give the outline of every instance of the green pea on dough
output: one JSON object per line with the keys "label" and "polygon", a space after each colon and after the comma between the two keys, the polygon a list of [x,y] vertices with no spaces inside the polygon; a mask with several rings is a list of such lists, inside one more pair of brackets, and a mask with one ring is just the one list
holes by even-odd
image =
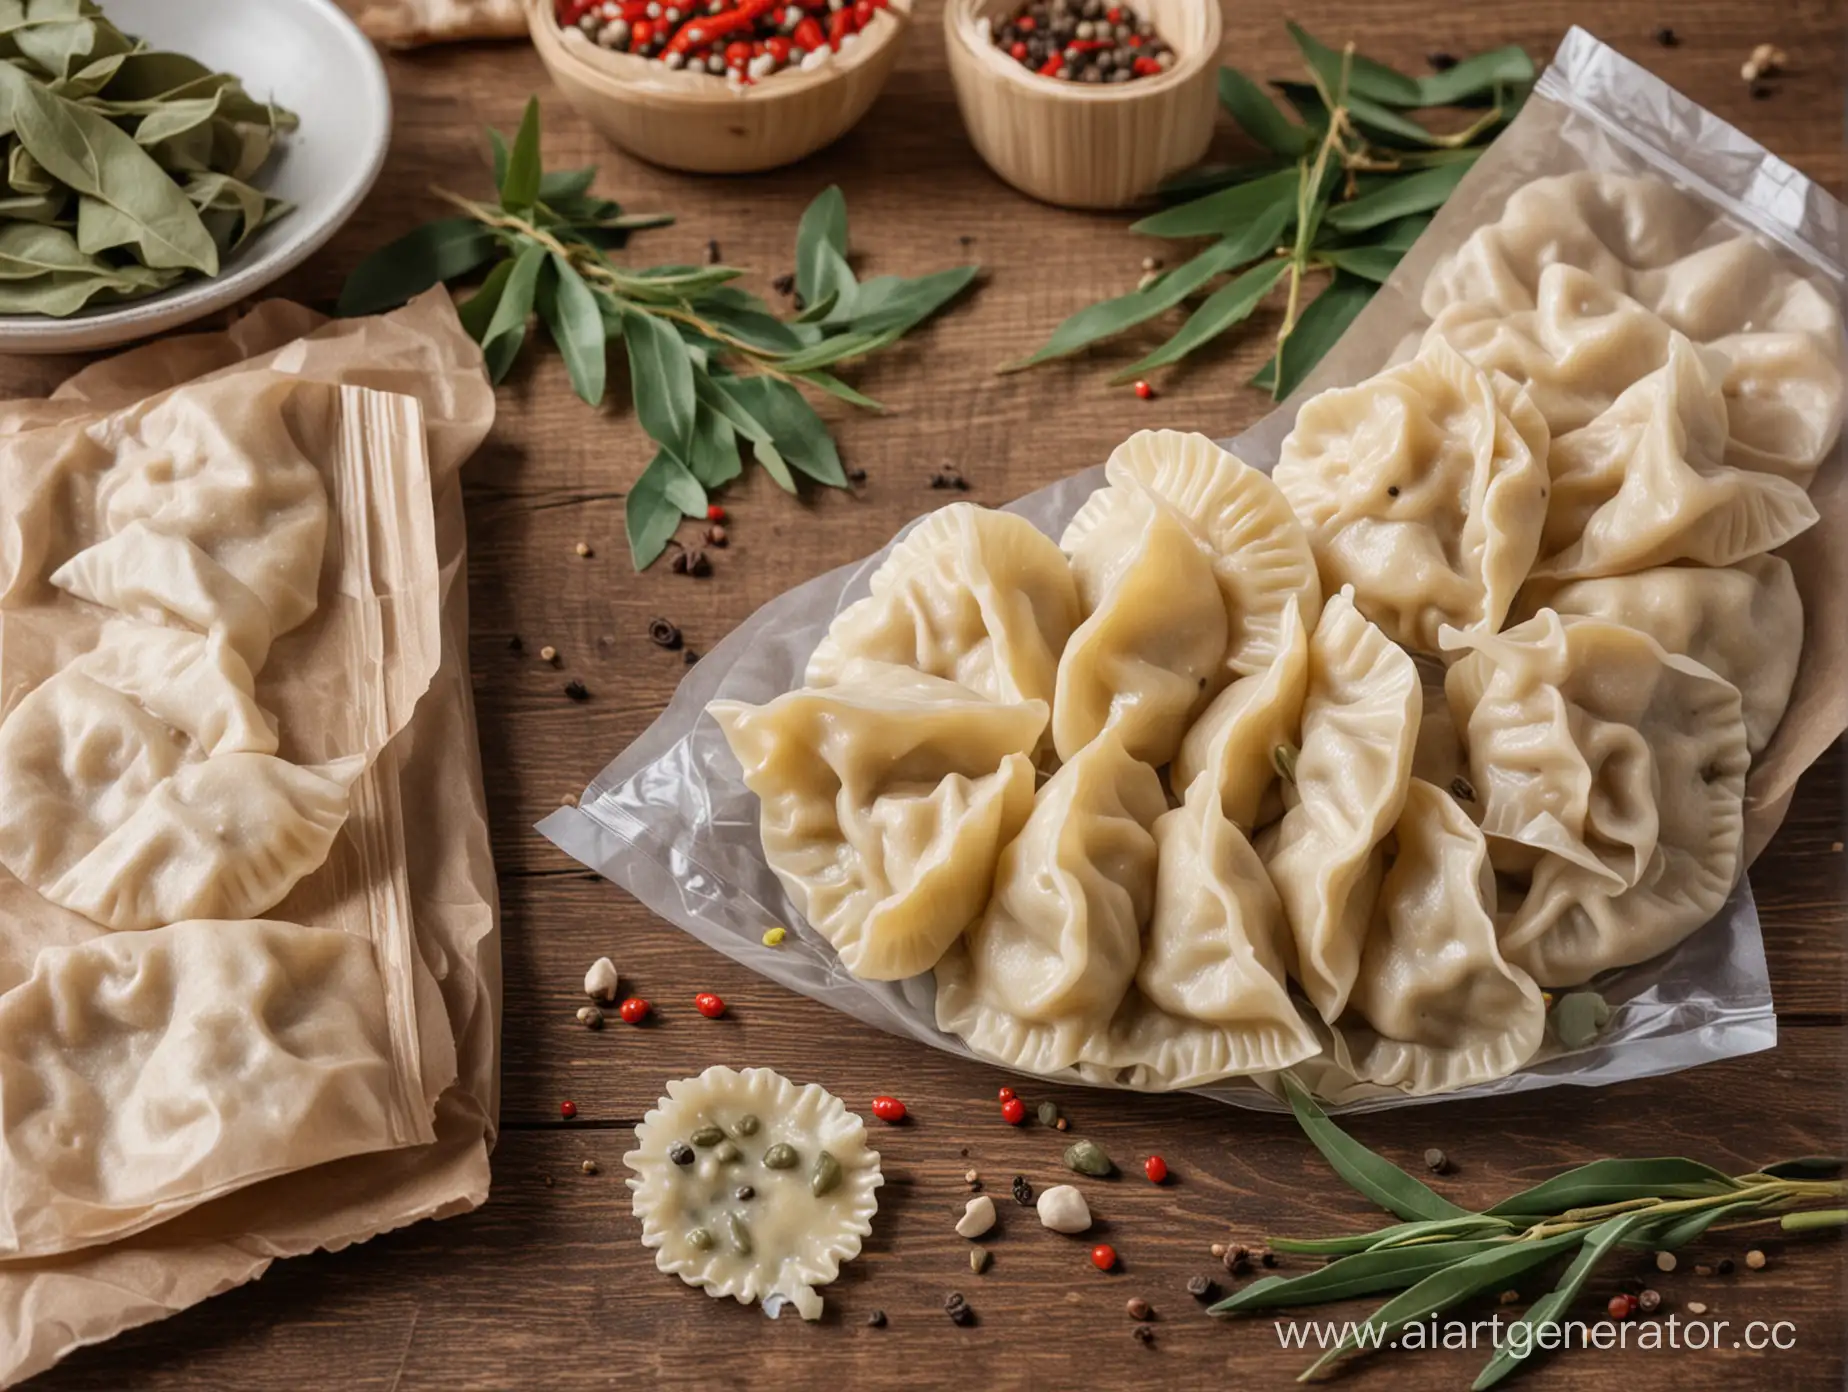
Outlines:
{"label": "green pea on dough", "polygon": [[800,1162],[800,1156],[793,1147],[785,1143],[778,1143],[769,1147],[763,1155],[762,1162],[765,1167],[774,1170],[794,1169]]}
{"label": "green pea on dough", "polygon": [[703,1148],[708,1148],[719,1144],[724,1138],[723,1133],[717,1125],[706,1125],[693,1132],[690,1138],[693,1145]]}
{"label": "green pea on dough", "polygon": [[842,1178],[842,1170],[838,1161],[824,1149],[818,1155],[811,1174],[810,1187],[814,1196],[821,1197],[838,1187]]}

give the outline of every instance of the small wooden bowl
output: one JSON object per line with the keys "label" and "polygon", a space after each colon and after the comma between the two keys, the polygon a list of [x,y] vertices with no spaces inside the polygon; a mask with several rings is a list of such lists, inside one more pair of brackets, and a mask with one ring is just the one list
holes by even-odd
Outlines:
{"label": "small wooden bowl", "polygon": [[1200,161],[1210,141],[1216,112],[1216,70],[1223,20],[1216,0],[1138,0],[1136,6],[1176,52],[1176,64],[1163,74],[1112,85],[1091,85],[1039,76],[983,38],[976,25],[983,16],[999,25],[1017,8],[1015,0],[947,0],[944,23],[950,70],[960,110],[973,145],[998,176],[1030,196],[1055,205],[1092,209],[1121,208],[1147,196],[1167,177]]}
{"label": "small wooden bowl", "polygon": [[843,136],[866,112],[890,75],[910,23],[911,0],[887,0],[851,47],[814,72],[784,71],[739,90],[717,76],[668,69],[658,61],[602,49],[576,29],[560,30],[551,0],[525,0],[527,23],[538,54],[569,103],[615,145],[653,164],[696,173],[745,173],[771,169],[797,161]]}

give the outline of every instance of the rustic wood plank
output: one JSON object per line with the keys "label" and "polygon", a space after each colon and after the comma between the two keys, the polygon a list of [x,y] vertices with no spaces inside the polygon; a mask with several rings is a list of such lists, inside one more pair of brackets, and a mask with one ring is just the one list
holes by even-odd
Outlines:
{"label": "rustic wood plank", "polygon": [[[1229,436],[1260,418],[1270,403],[1238,385],[1265,357],[1266,320],[1177,375],[1146,405],[1103,380],[1159,336],[1015,377],[989,368],[1034,346],[1073,308],[1133,284],[1151,244],[1127,233],[1127,217],[1060,212],[1015,196],[984,170],[960,131],[931,0],[887,91],[858,129],[829,151],[782,172],[727,181],[674,176],[611,152],[553,95],[524,45],[471,45],[390,59],[396,141],[378,190],[330,246],[284,282],[283,292],[325,304],[360,255],[438,210],[433,181],[477,192],[488,177],[480,125],[514,126],[528,91],[545,95],[548,158],[604,164],[601,187],[633,208],[677,211],[681,222],[633,244],[640,261],[699,260],[710,237],[761,293],[788,263],[799,210],[830,181],[844,186],[863,269],[911,273],[978,259],[983,286],[926,331],[853,375],[892,409],[884,418],[828,408],[848,460],[870,474],[862,489],[793,503],[755,477],[726,497],[732,541],[707,582],[630,570],[622,543],[622,494],[651,453],[625,405],[594,413],[573,398],[554,356],[524,364],[503,391],[496,433],[468,469],[474,676],[505,911],[505,1114],[495,1193],[482,1213],[276,1268],[263,1282],[72,1360],[44,1388],[205,1389],[845,1385],[871,1388],[981,1379],[1004,1386],[1276,1384],[1307,1360],[1279,1352],[1267,1324],[1213,1328],[1179,1290],[1217,1236],[1336,1227],[1363,1217],[1284,1120],[1199,1102],[1045,1089],[1125,1164],[1159,1147],[1180,1179],[1160,1192],[1132,1178],[1099,1188],[1097,1204],[1127,1269],[1107,1279],[1006,1201],[1006,1177],[1056,1175],[1056,1139],[996,1121],[997,1072],[864,1029],[703,949],[549,847],[530,826],[647,726],[686,669],[645,639],[649,617],[670,616],[701,651],[789,585],[870,552],[907,519],[945,500],[925,479],[954,462],[980,502],[999,503],[1100,459],[1133,427],[1161,424]],[[1842,1149],[1843,953],[1842,775],[1838,750],[1806,778],[1787,824],[1754,873],[1785,1033],[1777,1052],[1625,1087],[1423,1108],[1354,1123],[1357,1134],[1411,1164],[1433,1142],[1459,1159],[1451,1190],[1471,1200],[1597,1154],[1684,1150],[1735,1168],[1776,1154]],[[666,1081],[718,1061],[763,1063],[832,1086],[858,1109],[877,1090],[904,1094],[917,1121],[879,1135],[890,1182],[869,1252],[847,1272],[819,1329],[712,1305],[656,1272],[637,1243],[618,1164],[630,1127]],[[1848,65],[1840,0],[1760,16],[1727,0],[1613,1],[1592,11],[1557,0],[1502,0],[1439,12],[1407,0],[1321,0],[1287,8],[1312,29],[1416,69],[1426,54],[1516,41],[1544,56],[1577,19],[1838,192],[1847,176],[1838,109]],[[1708,1288],[1686,1272],[1661,1281],[1672,1300],[1705,1299],[1721,1317],[1785,1316],[1800,1322],[1800,1350],[1782,1355],[1570,1355],[1538,1370],[1529,1387],[1655,1388],[1733,1380],[1835,1388],[1843,1372],[1844,1248],[1825,1242],[1774,1247],[1770,1269]],[[661,1012],[654,1028],[587,1033],[573,1020],[584,965],[606,951]],[[969,1163],[996,1179],[1005,1223],[990,1274],[972,1278],[950,1225]],[[1228,7],[1228,58],[1256,75],[1293,70],[1280,0]],[[1365,1369],[1367,1384],[1454,1389],[1474,1365],[1465,1355],[1419,1355]],[[1793,55],[1771,98],[1752,100],[1736,70],[1763,39]],[[78,360],[0,360],[0,392],[47,389]],[[1154,1349],[1134,1345],[1120,1304],[1139,1291],[1161,1312]],[[935,1307],[950,1288],[968,1292],[983,1322],[956,1331]],[[725,995],[731,1015],[708,1023],[689,1008],[702,988]],[[875,1304],[892,1312],[885,1332],[859,1326]],[[574,676],[593,693],[581,706],[561,692]],[[574,1126],[556,1121],[565,1096],[582,1108]],[[1240,141],[1223,131],[1216,155],[1236,158]],[[1675,25],[1678,47],[1652,40],[1662,22]]]}
{"label": "rustic wood plank", "polygon": [[[1067,1136],[1035,1125],[1010,1130],[994,1112],[996,1073],[873,1035],[827,1057],[805,1019],[749,1001],[732,1021],[707,1022],[683,1010],[651,1032],[578,1036],[580,1119],[503,1137],[493,1200],[477,1215],[408,1230],[345,1253],[280,1264],[258,1285],[74,1359],[41,1384],[48,1388],[239,1389],[331,1384],[353,1389],[909,1386],[960,1383],[1013,1387],[1279,1386],[1308,1360],[1279,1348],[1268,1317],[1225,1328],[1201,1314],[1183,1287],[1193,1273],[1223,1275],[1207,1244],[1356,1230],[1377,1216],[1328,1173],[1285,1117],[1227,1112],[1194,1099],[1108,1096],[1076,1089],[1022,1087],[1033,1102],[1050,1095],[1127,1170],[1158,1145],[1175,1177],[1159,1190],[1133,1172],[1113,1181],[1080,1180],[1099,1220],[1095,1237],[1066,1238],[1047,1232],[1007,1194],[1015,1172],[1038,1185],[1070,1179],[1057,1160]],[[654,1271],[628,1207],[620,1156],[661,1079],[717,1058],[752,1058],[840,1088],[857,1104],[873,1086],[901,1088],[913,1110],[909,1125],[873,1128],[888,1183],[867,1249],[828,1292],[828,1311],[817,1327],[715,1302]],[[1415,1170],[1427,1145],[1445,1148],[1457,1171],[1431,1183],[1463,1203],[1481,1204],[1561,1167],[1611,1153],[1642,1154],[1682,1148],[1736,1172],[1776,1155],[1842,1148],[1841,1115],[1813,1105],[1840,1088],[1839,1030],[1796,1029],[1775,1054],[1583,1095],[1571,1090],[1480,1103],[1443,1104],[1352,1122],[1359,1137]],[[1661,1291],[1673,1307],[1699,1299],[1715,1318],[1793,1320],[1800,1344],[1795,1352],[1633,1355],[1575,1351],[1538,1366],[1522,1385],[1533,1388],[1839,1387],[1846,1247],[1833,1240],[1756,1241],[1772,1258],[1765,1270],[1703,1279],[1692,1265],[1745,1254],[1747,1237],[1715,1234],[1685,1254],[1683,1270],[1661,1276],[1644,1253],[1622,1255],[1588,1289],[1600,1302],[1634,1277]],[[1450,1352],[1379,1355],[1357,1373],[1355,1385],[1456,1390],[1487,1356]],[[974,1277],[951,1223],[967,1195],[964,1167],[977,1168],[1002,1213],[988,1273]],[[1139,1293],[1157,1308],[1155,1347],[1136,1345],[1122,1305]],[[957,1289],[978,1309],[974,1328],[951,1327],[938,1303]],[[1085,1248],[1102,1237],[1120,1251],[1122,1270],[1106,1277],[1089,1267]],[[888,1312],[888,1329],[863,1327],[872,1308]],[[1351,1319],[1367,1308],[1357,1302],[1329,1309]],[[1284,1272],[1309,1269],[1307,1259],[1285,1258]]]}

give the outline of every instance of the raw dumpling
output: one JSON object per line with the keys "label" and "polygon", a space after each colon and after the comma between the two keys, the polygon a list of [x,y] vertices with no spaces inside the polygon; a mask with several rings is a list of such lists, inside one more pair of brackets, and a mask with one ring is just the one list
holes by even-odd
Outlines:
{"label": "raw dumpling", "polygon": [[1760,555],[1731,567],[1667,566],[1616,577],[1574,581],[1559,586],[1537,581],[1522,591],[1514,617],[1521,621],[1544,607],[1565,616],[1580,615],[1603,619],[1647,633],[1666,651],[1691,658],[1740,689],[1748,747],[1754,757],[1768,745],[1781,720],[1797,674],[1804,630],[1803,606],[1789,565],[1777,555]]}
{"label": "raw dumpling", "polygon": [[1382,869],[1379,845],[1400,815],[1409,781],[1422,708],[1422,691],[1414,660],[1359,614],[1347,588],[1328,601],[1310,643],[1310,675],[1302,719],[1302,746],[1294,764],[1294,803],[1284,815],[1265,863],[1283,903],[1294,941],[1296,977],[1325,1021],[1338,1020],[1353,987]]}
{"label": "raw dumpling", "polygon": [[1019,516],[958,502],[929,515],[898,544],[871,577],[871,594],[839,613],[810,660],[804,680],[812,687],[838,682],[848,661],[870,659],[905,666],[955,682],[995,702],[1052,701],[1058,658],[1080,617],[1077,593],[1064,556],[1051,540]]}
{"label": "raw dumpling", "polygon": [[1352,1072],[1363,1080],[1421,1095],[1452,1090],[1510,1074],[1533,1057],[1545,1034],[1545,1005],[1532,977],[1503,959],[1493,916],[1496,888],[1484,836],[1450,795],[1414,777],[1395,831],[1396,855],[1385,876],[1341,1034]]}
{"label": "raw dumpling", "polygon": [[1059,662],[1053,710],[1053,740],[1060,759],[1069,760],[1104,729],[1116,730],[1130,756],[1156,766],[1170,761],[1194,717],[1219,690],[1229,623],[1210,561],[1179,514],[1150,490],[1132,484],[1099,491],[1074,519],[1060,543],[1069,556],[1085,619],[1072,635]]}
{"label": "raw dumpling", "polygon": [[1065,763],[1040,790],[1024,829],[1001,854],[992,898],[978,925],[937,964],[937,1026],[964,1038],[979,1055],[1043,1075],[1069,1067],[1100,1043],[1138,968],[1144,928],[1153,910],[1158,850],[1151,829],[1167,805],[1156,771],[1128,754],[1115,730],[1106,730]]}
{"label": "raw dumpling", "polygon": [[189,539],[157,532],[139,520],[73,556],[50,576],[51,583],[74,596],[149,624],[184,625],[200,632],[219,634],[239,653],[254,674],[265,664],[273,636],[271,613],[252,590]]}
{"label": "raw dumpling", "polygon": [[1588,425],[1554,439],[1549,461],[1553,492],[1547,508],[1541,560],[1532,569],[1536,578],[1567,579],[1620,574],[1684,559],[1721,567],[1782,545],[1817,521],[1817,511],[1801,486],[1775,475],[1731,468],[1723,462],[1727,431],[1724,402],[1710,364],[1687,339],[1673,334],[1664,366],[1626,389],[1614,404]]}
{"label": "raw dumpling", "polygon": [[1572,265],[1551,264],[1539,275],[1534,309],[1506,312],[1487,301],[1461,301],[1445,307],[1427,331],[1426,342],[1440,337],[1485,371],[1499,372],[1524,385],[1553,438],[1582,427],[1606,410],[1623,390],[1665,363],[1670,329],[1662,319],[1622,293]]}
{"label": "raw dumpling", "polygon": [[347,787],[357,769],[302,769],[276,757],[276,732],[253,700],[251,671],[221,637],[115,619],[103,627],[100,644],[33,689],[0,724],[0,800],[10,811],[0,826],[0,860],[22,881],[54,901],[116,930],[145,929],[184,919],[252,917],[277,904],[299,879],[320,864],[347,814]]}
{"label": "raw dumpling", "polygon": [[[1503,953],[1545,986],[1575,985],[1597,972],[1653,957],[1707,921],[1725,900],[1738,873],[1743,834],[1743,786],[1750,760],[1738,689],[1695,661],[1666,652],[1647,634],[1595,618],[1562,618],[1546,610],[1498,637],[1458,637],[1457,646],[1473,649],[1450,669],[1448,693],[1466,737],[1482,824],[1500,869],[1532,868],[1531,888],[1501,926]],[[1527,851],[1511,862],[1499,855],[1496,837]]]}
{"label": "raw dumpling", "polygon": [[1208,550],[1226,604],[1229,626],[1226,663],[1233,673],[1247,676],[1267,670],[1292,639],[1283,619],[1286,604],[1294,598],[1302,626],[1312,629],[1320,614],[1322,590],[1308,540],[1287,501],[1272,480],[1200,434],[1161,430],[1137,432],[1115,449],[1106,464],[1106,478],[1120,489],[1134,482],[1158,495],[1185,518]]}
{"label": "raw dumpling", "polygon": [[1158,864],[1152,919],[1133,991],[1113,1023],[1104,1062],[1137,1086],[1194,1087],[1229,1076],[1281,1070],[1317,1053],[1320,1043],[1289,994],[1285,979],[1291,946],[1281,904],[1265,868],[1243,833],[1222,813],[1211,777],[1203,775],[1189,787],[1183,806],[1164,813],[1154,825]]}
{"label": "raw dumpling", "polygon": [[1045,703],[995,704],[954,683],[884,663],[850,663],[839,686],[791,691],[762,707],[717,700],[709,706],[761,803],[765,858],[809,923],[836,948],[847,971],[867,980],[897,980],[925,971],[981,912],[992,888],[997,856],[1026,820],[1033,803],[1034,771],[1030,757],[1047,723]]}
{"label": "raw dumpling", "polygon": [[1508,378],[1491,378],[1439,338],[1432,338],[1412,360],[1353,387],[1327,390],[1304,404],[1282,448],[1274,479],[1306,527],[1325,587],[1352,585],[1358,609],[1397,642],[1413,650],[1435,653],[1441,626],[1495,631],[1536,555],[1547,490],[1547,429],[1539,414]]}
{"label": "raw dumpling", "polygon": [[[1509,199],[1500,219],[1477,230],[1425,283],[1424,312],[1441,321],[1452,306],[1473,305],[1478,313],[1519,316],[1544,301],[1544,279],[1549,266],[1568,265],[1629,298],[1696,343],[1721,353],[1727,366],[1722,375],[1731,437],[1724,457],[1731,466],[1772,472],[1805,484],[1839,437],[1843,414],[1842,317],[1836,294],[1799,272],[1762,240],[1733,228],[1700,203],[1653,177],[1579,172],[1534,181]],[[1635,380],[1641,370],[1618,375],[1614,388]]]}
{"label": "raw dumpling", "polygon": [[192,918],[249,919],[282,901],[295,884],[322,864],[347,816],[350,786],[365,761],[358,755],[321,768],[299,766],[271,755],[238,751],[183,765],[78,862],[40,891],[49,899],[115,930],[141,930]]}
{"label": "raw dumpling", "polygon": [[1207,776],[1219,795],[1224,816],[1247,833],[1257,824],[1265,796],[1276,780],[1279,747],[1297,747],[1301,738],[1300,718],[1308,684],[1309,645],[1307,632],[1293,598],[1286,606],[1281,629],[1283,641],[1268,670],[1240,678],[1220,694],[1188,730],[1172,763],[1171,782],[1189,790],[1200,776]]}
{"label": "raw dumpling", "polygon": [[[281,375],[245,392],[172,393],[143,413],[129,413],[120,435],[107,441],[116,461],[97,483],[96,504],[104,535],[114,535],[140,521],[153,531],[189,540],[240,581],[262,602],[277,635],[298,627],[315,609],[327,535],[328,501],[320,473],[295,445],[287,411],[297,383]],[[262,460],[254,457],[243,443],[258,438],[270,443]]]}

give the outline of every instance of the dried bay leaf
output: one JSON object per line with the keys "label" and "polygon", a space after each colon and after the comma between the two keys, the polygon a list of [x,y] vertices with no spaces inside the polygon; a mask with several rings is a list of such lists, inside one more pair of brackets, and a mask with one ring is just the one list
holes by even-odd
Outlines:
{"label": "dried bay leaf", "polygon": [[[219,253],[197,212],[177,184],[128,135],[99,114],[55,94],[11,64],[0,64],[0,121],[12,129],[43,168],[87,200],[108,207],[115,216],[96,223],[98,233],[110,240],[92,242],[84,235],[82,207],[79,214],[79,245],[90,251],[133,242],[148,265],[159,268],[186,268],[216,275]],[[117,234],[123,225],[132,229],[132,236],[122,240]]]}
{"label": "dried bay leaf", "polygon": [[56,181],[50,178],[26,148],[15,141],[9,146],[7,182],[14,192],[24,194],[49,194],[57,187]]}

